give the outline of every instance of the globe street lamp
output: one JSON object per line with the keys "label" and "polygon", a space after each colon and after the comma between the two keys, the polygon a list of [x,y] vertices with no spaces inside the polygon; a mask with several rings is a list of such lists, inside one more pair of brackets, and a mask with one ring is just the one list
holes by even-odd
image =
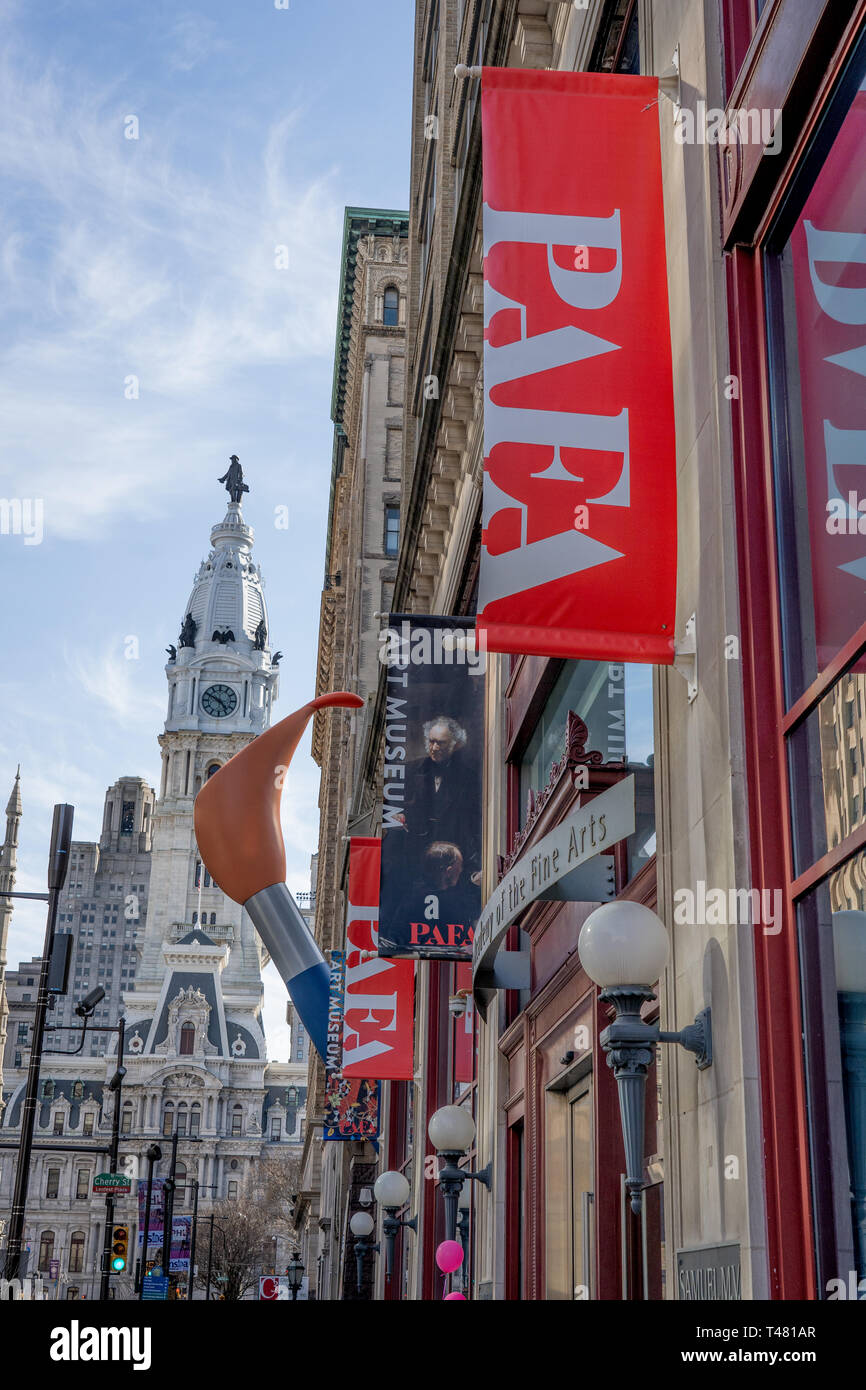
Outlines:
{"label": "globe street lamp", "polygon": [[402,1219],[397,1217],[397,1212],[408,1204],[410,1193],[410,1184],[404,1175],[398,1171],[390,1170],[379,1175],[374,1185],[373,1194],[384,1210],[383,1223],[383,1233],[385,1238],[386,1264],[385,1269],[386,1275],[390,1276],[392,1269],[397,1236],[401,1227],[406,1227],[417,1233],[417,1216]]}
{"label": "globe street lamp", "polygon": [[601,988],[600,1000],[612,1003],[617,1017],[602,1033],[599,1040],[617,1081],[626,1161],[626,1186],[630,1194],[632,1212],[639,1213],[642,1207],[645,1100],[646,1079],[657,1042],[677,1043],[694,1053],[699,1070],[712,1064],[711,1012],[709,1006],[697,1014],[695,1022],[678,1032],[664,1032],[640,1018],[641,1005],[656,998],[651,984],[659,978],[668,957],[668,938],[664,925],[655,913],[641,904],[622,899],[596,908],[583,923],[578,942],[579,959],[588,976]]}
{"label": "globe street lamp", "polygon": [[365,1254],[379,1251],[379,1243],[372,1243],[367,1239],[373,1232],[375,1223],[371,1215],[365,1211],[357,1211],[350,1219],[350,1228],[355,1238],[356,1278],[357,1292],[361,1291],[363,1268],[363,1262]]}
{"label": "globe street lamp", "polygon": [[456,1235],[458,1202],[460,1191],[465,1180],[479,1181],[489,1190],[491,1185],[492,1163],[476,1173],[459,1167],[459,1161],[471,1146],[477,1133],[475,1123],[467,1106],[447,1105],[435,1111],[428,1124],[428,1135],[440,1158],[445,1161],[437,1174],[445,1202],[446,1214],[446,1239],[454,1240]]}

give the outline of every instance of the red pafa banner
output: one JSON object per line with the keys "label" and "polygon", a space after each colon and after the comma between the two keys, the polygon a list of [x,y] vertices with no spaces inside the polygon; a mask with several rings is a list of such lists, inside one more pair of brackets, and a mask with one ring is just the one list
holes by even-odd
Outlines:
{"label": "red pafa banner", "polygon": [[482,77],[484,288],[485,479],[478,625],[493,651],[669,665],[673,659],[676,571],[675,435],[656,78],[485,68]]}
{"label": "red pafa banner", "polygon": [[378,929],[381,843],[379,838],[352,837],[350,844],[346,971],[345,979],[342,1076],[347,1077],[365,1076],[383,1080],[411,1079],[413,1075],[414,1010],[414,960],[378,957]]}

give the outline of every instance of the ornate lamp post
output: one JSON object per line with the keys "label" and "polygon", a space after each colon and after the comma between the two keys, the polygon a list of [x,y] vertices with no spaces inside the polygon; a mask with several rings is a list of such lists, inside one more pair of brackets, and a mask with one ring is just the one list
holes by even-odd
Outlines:
{"label": "ornate lamp post", "polygon": [[461,1272],[464,1291],[468,1286],[468,1275],[469,1253],[468,1249],[471,1205],[472,1201],[472,1191],[470,1183],[464,1183],[461,1189],[458,1200],[457,1234],[463,1248],[464,1257]]}
{"label": "ornate lamp post", "polygon": [[459,1161],[471,1146],[476,1134],[476,1125],[466,1106],[447,1105],[436,1111],[431,1118],[428,1127],[428,1135],[439,1155],[444,1161],[439,1171],[439,1185],[444,1197],[446,1209],[446,1239],[454,1240],[456,1236],[458,1201],[464,1180],[480,1181],[489,1191],[491,1185],[492,1163],[476,1173],[459,1167]]}
{"label": "ornate lamp post", "polygon": [[390,1276],[392,1269],[397,1235],[402,1226],[417,1232],[417,1215],[410,1218],[398,1218],[397,1212],[408,1204],[410,1193],[410,1185],[405,1176],[398,1171],[390,1170],[379,1175],[374,1185],[373,1194],[384,1210],[383,1223],[383,1232],[385,1239],[386,1275]]}
{"label": "ornate lamp post", "polygon": [[596,908],[582,925],[578,945],[579,956],[586,973],[601,989],[600,1000],[613,1003],[617,1018],[601,1033],[600,1041],[617,1081],[626,1161],[626,1187],[630,1194],[632,1211],[640,1213],[642,1205],[645,1098],[646,1079],[657,1042],[677,1043],[695,1054],[697,1066],[702,1070],[712,1064],[711,1009],[703,1009],[692,1024],[678,1032],[660,1032],[658,1025],[647,1024],[640,1016],[641,1005],[656,998],[651,984],[660,976],[668,956],[668,938],[664,925],[655,913],[639,903],[621,900]]}
{"label": "ornate lamp post", "polygon": [[305,1271],[297,1249],[292,1255],[289,1263],[286,1267],[286,1275],[292,1296],[292,1301],[296,1301],[301,1287]]}

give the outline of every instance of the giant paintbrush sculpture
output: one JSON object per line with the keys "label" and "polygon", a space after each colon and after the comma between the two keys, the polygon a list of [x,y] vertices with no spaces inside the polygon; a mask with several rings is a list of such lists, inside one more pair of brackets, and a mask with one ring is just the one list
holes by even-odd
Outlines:
{"label": "giant paintbrush sculpture", "polygon": [[318,697],[272,727],[233,757],[202,788],[195,801],[194,824],[200,857],[220,889],[246,908],[285,984],[300,1018],[321,1056],[326,1052],[329,993],[329,970],[285,882],[286,858],[280,819],[281,790],[287,769],[307,724],[317,709],[332,706],[358,708],[364,701],[351,692],[334,692]]}

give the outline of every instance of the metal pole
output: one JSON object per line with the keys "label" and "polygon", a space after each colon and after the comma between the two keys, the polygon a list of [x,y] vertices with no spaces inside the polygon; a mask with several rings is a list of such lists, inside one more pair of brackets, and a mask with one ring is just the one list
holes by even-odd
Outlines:
{"label": "metal pole", "polygon": [[170,1255],[173,1221],[174,1191],[179,1133],[175,1127],[171,1140],[171,1156],[169,1176],[164,1185],[164,1222],[162,1256],[163,1277],[169,1277],[170,1265]]}
{"label": "metal pole", "polygon": [[138,1294],[138,1300],[143,1301],[144,1283],[146,1271],[150,1224],[154,1162],[162,1155],[157,1145],[153,1145],[147,1150],[148,1168],[147,1188],[140,1271]]}
{"label": "metal pole", "polygon": [[210,1224],[210,1228],[206,1285],[206,1301],[210,1301],[213,1244],[214,1222],[214,1214],[212,1211],[209,1218]]}
{"label": "metal pole", "polygon": [[[119,1132],[123,1075],[123,1061],[125,1037],[125,1020],[121,1016],[118,1027],[117,1068],[115,1074],[119,1079],[114,1095],[114,1110],[112,1120],[112,1133],[109,1163],[110,1174],[116,1173],[119,1159]],[[105,1199],[106,1209],[101,1278],[100,1285],[100,1301],[108,1300],[109,1288],[111,1250],[115,1200],[112,1192],[108,1192]]]}
{"label": "metal pole", "polygon": [[74,807],[68,804],[57,804],[54,808],[48,871],[48,912],[33,1029],[33,1035],[25,1094],[20,1116],[21,1128],[18,1159],[10,1218],[5,1273],[7,1279],[18,1279],[28,1190],[34,1128],[38,1101],[39,1078],[46,1019],[49,1004],[48,981],[60,892],[66,879],[72,830]]}
{"label": "metal pole", "polygon": [[193,1181],[194,1197],[192,1224],[189,1274],[187,1292],[187,1297],[190,1302],[193,1298],[193,1292],[197,1228],[198,1203],[199,1195],[199,1181],[196,1177]]}

